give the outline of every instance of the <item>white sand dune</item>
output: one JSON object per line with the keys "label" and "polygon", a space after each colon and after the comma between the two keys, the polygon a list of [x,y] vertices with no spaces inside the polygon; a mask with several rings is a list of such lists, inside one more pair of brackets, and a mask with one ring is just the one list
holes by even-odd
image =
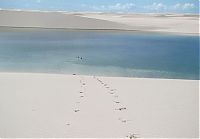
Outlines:
{"label": "white sand dune", "polygon": [[147,79],[111,77],[99,77],[75,75],[38,74],[24,73],[0,73],[0,137],[96,137],[125,137],[131,133],[137,133],[141,137],[160,137],[174,138],[183,137],[185,138],[198,137],[198,81],[190,80]]}
{"label": "white sand dune", "polygon": [[0,10],[0,26],[21,27],[30,27],[53,28],[77,29],[94,29],[109,30],[107,29],[114,30],[123,30],[159,32],[185,34],[199,35],[199,15],[192,15],[170,14],[120,14],[92,13],[76,13],[58,12],[54,12],[28,11]]}
{"label": "white sand dune", "polygon": [[91,18],[100,19],[114,22],[119,23],[130,26],[130,29],[135,30],[146,31],[159,32],[172,33],[185,34],[189,34],[198,35],[199,33],[199,15],[193,15],[187,14],[189,15],[179,14],[104,14],[92,13],[88,13],[86,14],[82,14],[82,17],[86,17]]}

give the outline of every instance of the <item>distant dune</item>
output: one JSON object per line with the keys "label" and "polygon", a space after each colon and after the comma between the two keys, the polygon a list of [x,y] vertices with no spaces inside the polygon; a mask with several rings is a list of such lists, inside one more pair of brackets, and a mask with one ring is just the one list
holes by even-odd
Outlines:
{"label": "distant dune", "polygon": [[51,28],[59,28],[78,29],[128,29],[130,28],[126,25],[125,25],[118,23],[113,22],[100,19],[89,18],[85,17],[81,17],[75,14],[64,13],[56,12],[37,12],[11,11],[6,11],[2,10],[1,12],[0,10],[0,26],[22,27],[32,27]]}
{"label": "distant dune", "polygon": [[198,29],[199,23],[199,15],[192,15],[170,14],[122,14],[118,13],[114,14],[108,13],[78,13],[56,12],[50,12],[32,11],[28,11],[0,10],[0,26],[19,27],[31,27],[50,28],[54,28],[77,29],[83,29],[106,30],[125,30],[142,31],[165,32],[170,33],[187,34],[198,35],[199,33]]}

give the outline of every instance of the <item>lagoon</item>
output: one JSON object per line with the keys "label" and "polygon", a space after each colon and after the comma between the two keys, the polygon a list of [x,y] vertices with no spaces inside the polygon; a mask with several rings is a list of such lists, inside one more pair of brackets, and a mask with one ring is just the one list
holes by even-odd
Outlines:
{"label": "lagoon", "polygon": [[170,34],[153,33],[120,31],[75,30],[43,29],[16,29],[12,30],[8,29],[0,30],[0,72],[36,72],[49,73],[72,74],[94,75],[105,76],[129,77],[150,78],[188,79],[197,80],[199,79],[199,36],[178,35]]}

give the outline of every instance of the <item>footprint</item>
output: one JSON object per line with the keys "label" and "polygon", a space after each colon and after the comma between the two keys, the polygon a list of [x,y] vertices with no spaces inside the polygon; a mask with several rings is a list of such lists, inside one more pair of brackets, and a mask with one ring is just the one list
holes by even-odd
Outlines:
{"label": "footprint", "polygon": [[70,123],[66,123],[65,125],[70,126]]}
{"label": "footprint", "polygon": [[31,111],[35,112],[37,110],[34,108],[33,107]]}
{"label": "footprint", "polygon": [[80,91],[79,93],[81,94],[85,92]]}
{"label": "footprint", "polygon": [[120,118],[119,119],[122,123],[126,123],[132,120],[128,120]]}
{"label": "footprint", "polygon": [[116,89],[112,89],[109,91],[116,91]]}
{"label": "footprint", "polygon": [[113,101],[118,104],[121,102],[117,101]]}
{"label": "footprint", "polygon": [[79,112],[80,110],[79,109],[75,109],[74,112]]}
{"label": "footprint", "polygon": [[126,110],[126,107],[121,107],[123,108],[114,109],[116,110],[123,111],[121,110]]}
{"label": "footprint", "polygon": [[136,134],[135,133],[131,134],[127,136],[126,137],[130,139],[133,139],[140,138],[139,135],[140,134]]}

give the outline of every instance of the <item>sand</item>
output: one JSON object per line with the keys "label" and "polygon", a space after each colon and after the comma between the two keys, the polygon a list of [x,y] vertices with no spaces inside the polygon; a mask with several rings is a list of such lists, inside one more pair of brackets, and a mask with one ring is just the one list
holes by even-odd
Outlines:
{"label": "sand", "polygon": [[181,14],[106,14],[88,13],[86,14],[82,14],[82,17],[94,18],[95,19],[100,19],[114,22],[119,23],[130,26],[130,29],[135,30],[143,31],[158,32],[172,33],[179,34],[198,35],[199,33],[199,15],[193,15],[187,14],[189,15]]}
{"label": "sand", "polygon": [[83,29],[106,30],[116,30],[133,31],[156,32],[182,34],[195,35],[199,35],[199,15],[195,15],[187,14],[188,15],[180,14],[137,14],[103,13],[73,13],[65,12],[29,11],[24,11],[4,10],[0,10],[0,27],[30,27],[51,28],[74,29]]}
{"label": "sand", "polygon": [[145,137],[152,138],[159,137],[174,138],[183,137],[185,138],[198,137],[198,97],[199,99],[198,88],[199,82],[194,80],[147,79],[137,78],[111,77],[101,77],[77,75],[66,75],[26,73],[0,73],[0,137],[83,137],[102,137],[106,138],[110,137],[114,138],[125,137],[131,133],[135,133],[140,137]]}

